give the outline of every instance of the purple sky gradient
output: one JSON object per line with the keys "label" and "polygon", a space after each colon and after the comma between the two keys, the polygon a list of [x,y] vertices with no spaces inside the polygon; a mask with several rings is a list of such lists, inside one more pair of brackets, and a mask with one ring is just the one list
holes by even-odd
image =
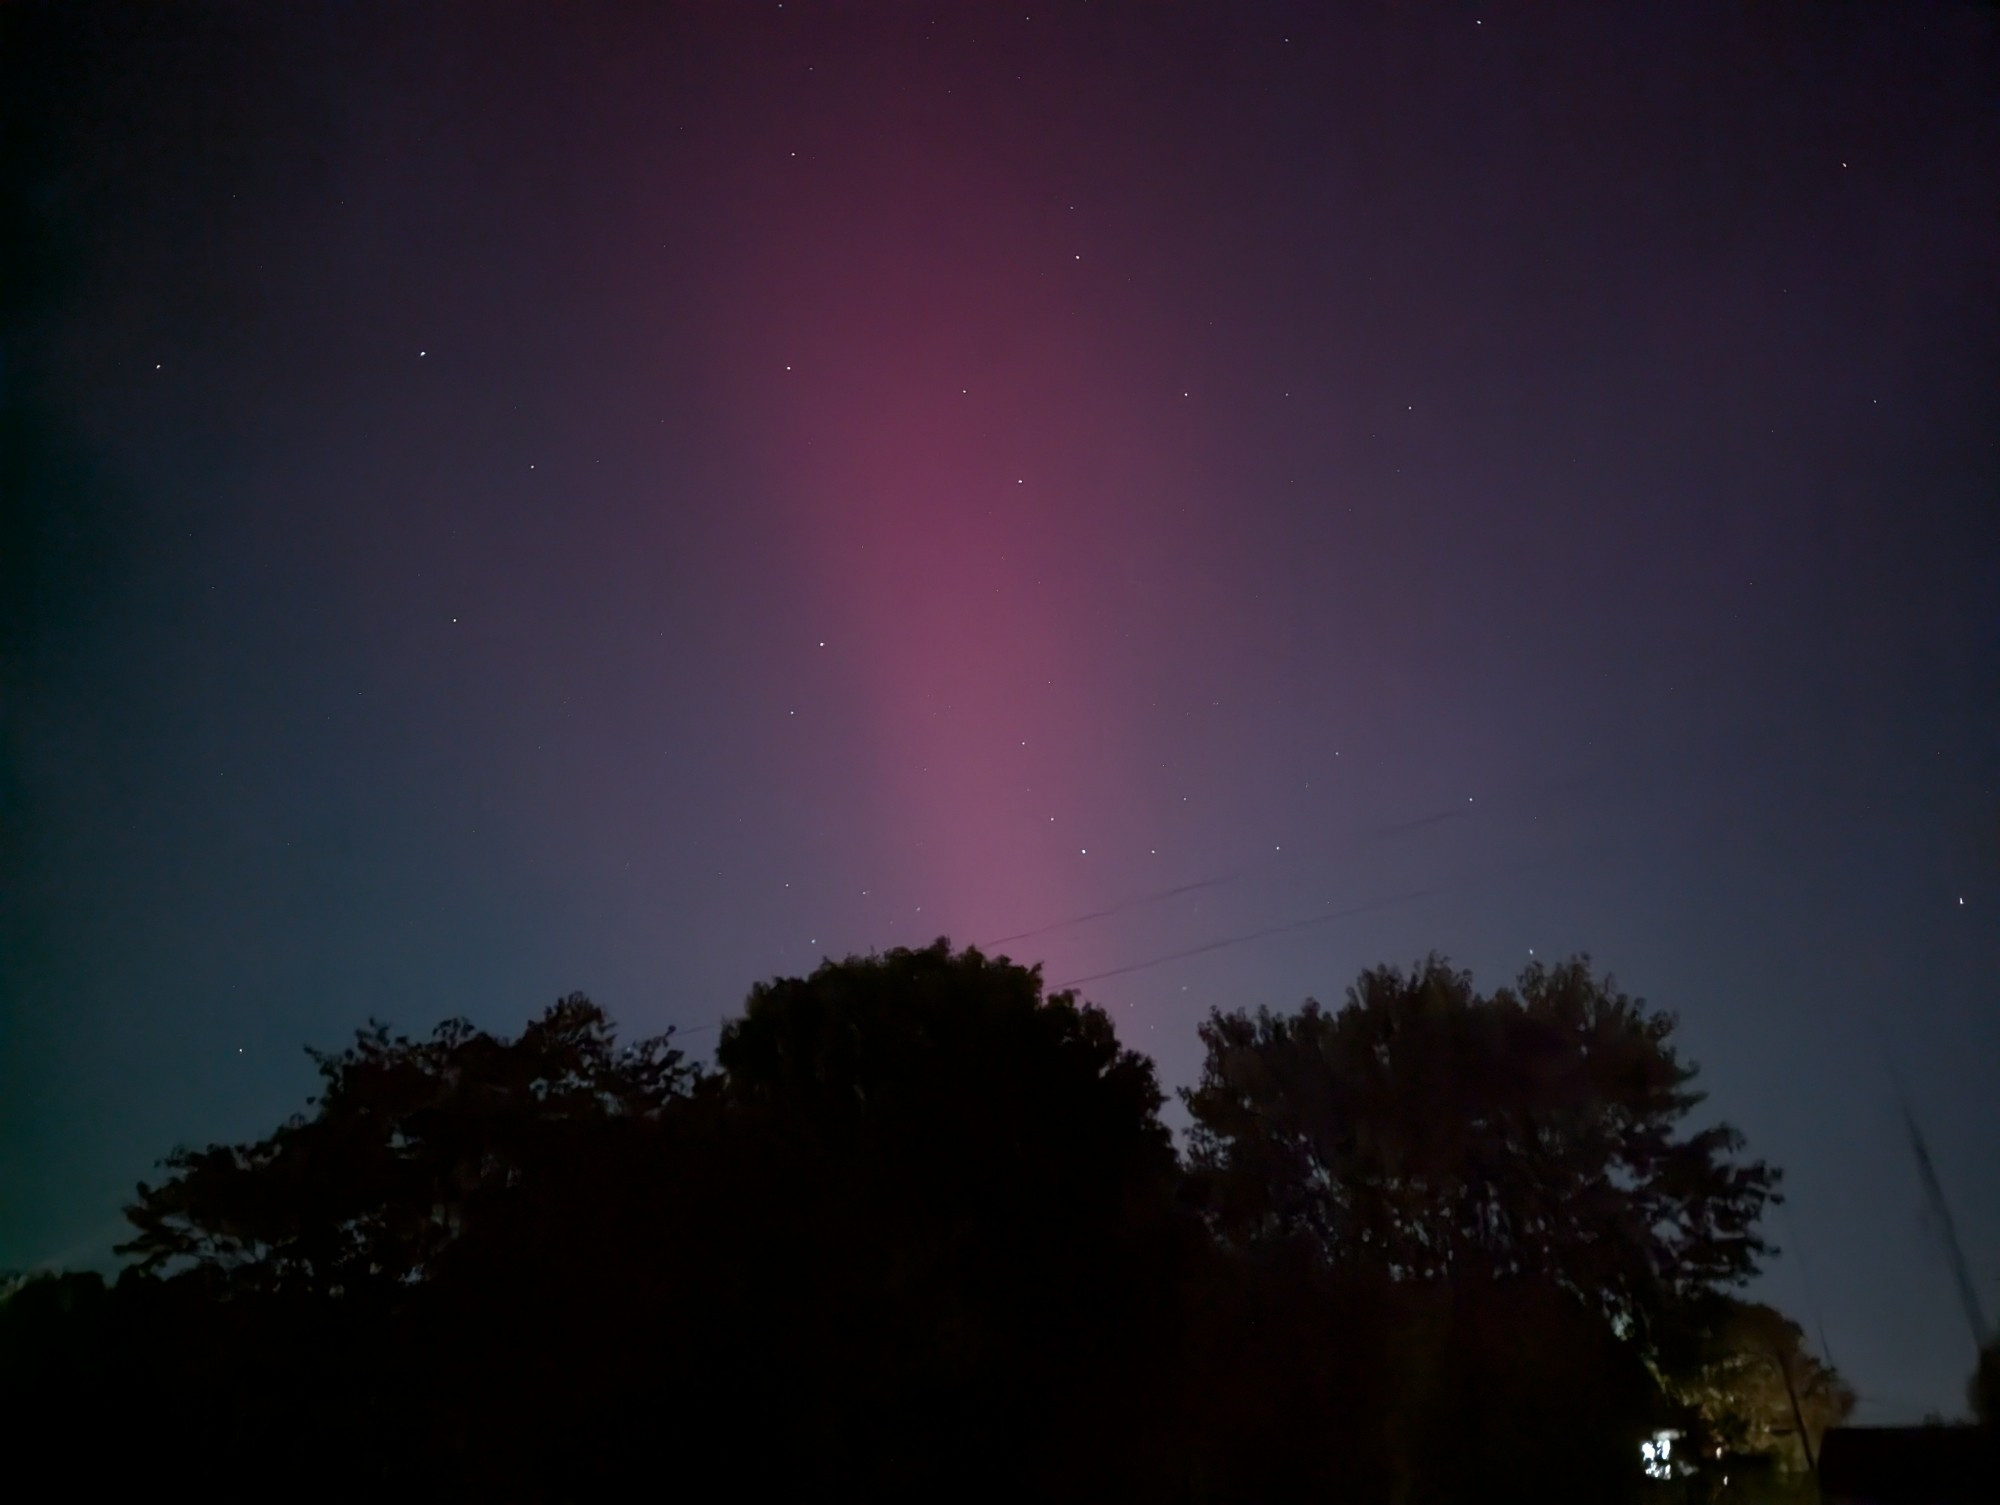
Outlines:
{"label": "purple sky gradient", "polygon": [[712,1026],[760,978],[939,934],[1000,947],[1086,989],[1176,1085],[1192,1078],[1206,1009],[1337,999],[1361,967],[1441,950],[1495,987],[1528,959],[1588,950],[1629,988],[1674,1011],[1718,1111],[1789,1174],[1766,1294],[1824,1339],[1878,1421],[1958,1411],[1973,1354],[1896,1114],[1893,1074],[1909,1084],[1989,1308],[2000,1316],[2000,387],[2000,49],[1990,8],[728,5],[724,7],[215,7],[18,17],[6,84],[34,144],[7,188],[48,269],[8,310],[0,395],[38,437],[14,469],[0,921],[0,1266],[101,1260],[129,1188],[170,1145],[263,1131],[310,1090],[302,1043],[333,1044],[371,1013],[417,1029],[457,1012],[501,1030],[581,987],[635,1031]]}

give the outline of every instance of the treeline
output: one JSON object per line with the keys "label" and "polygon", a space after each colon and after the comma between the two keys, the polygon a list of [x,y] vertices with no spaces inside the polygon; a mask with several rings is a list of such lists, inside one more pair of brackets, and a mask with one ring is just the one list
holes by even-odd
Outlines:
{"label": "treeline", "polygon": [[[123,1274],[19,1281],[0,1308],[0,1399],[19,1457],[49,1457],[72,1488],[195,1489],[283,1498],[593,1500],[654,1495],[1132,1501],[1605,1501],[1712,1489],[1720,1471],[1686,1474],[1687,1457],[1791,1462],[1790,1399],[1803,1393],[1812,1431],[1852,1403],[1778,1315],[1728,1298],[1766,1251],[1755,1230],[1778,1179],[1726,1126],[1689,1127],[1699,1097],[1671,1042],[1673,1024],[1575,961],[1486,997],[1442,962],[1365,973],[1337,1011],[1211,1015],[1186,1157],[1174,1151],[1152,1062],[1120,1045],[1105,1014],[1067,994],[1044,995],[1038,971],[938,942],[758,986],[703,1066],[664,1036],[621,1045],[603,1011],[574,995],[507,1040],[451,1020],[422,1040],[370,1026],[345,1051],[315,1054],[323,1084],[306,1110],[257,1143],[177,1151],[135,1198]],[[1640,1443],[1665,1427],[1683,1436],[1666,1480],[1646,1477]]]}

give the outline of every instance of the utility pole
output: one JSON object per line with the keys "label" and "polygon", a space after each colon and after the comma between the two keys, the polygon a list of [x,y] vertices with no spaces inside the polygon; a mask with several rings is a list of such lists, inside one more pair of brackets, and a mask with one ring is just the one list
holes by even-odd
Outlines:
{"label": "utility pole", "polygon": [[1817,1477],[1817,1464],[1809,1433],[1788,1363],[1781,1352],[1771,1351],[1765,1355],[1777,1367],[1786,1390],[1809,1474]]}

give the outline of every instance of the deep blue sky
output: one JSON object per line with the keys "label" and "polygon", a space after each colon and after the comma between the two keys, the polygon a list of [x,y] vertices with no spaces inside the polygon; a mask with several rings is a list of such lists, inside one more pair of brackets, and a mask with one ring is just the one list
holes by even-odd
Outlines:
{"label": "deep blue sky", "polygon": [[636,1031],[712,1026],[758,978],[937,934],[1003,946],[1106,1005],[1172,1084],[1191,1078],[1206,1009],[1337,999],[1361,967],[1441,950],[1495,986],[1529,958],[1583,950],[1680,1020],[1716,1110],[1789,1173],[1766,1295],[1806,1323],[1883,1421],[1959,1410],[1973,1355],[1896,1113],[1899,1075],[1930,1138],[1988,1309],[2000,1309],[2000,213],[2000,38],[1985,6],[1053,6],[12,6],[0,90],[8,114],[0,723],[0,1266],[102,1261],[130,1186],[173,1144],[259,1133],[304,1099],[307,1043],[333,1044],[370,1014],[416,1029],[456,1012],[502,1030],[582,987]]}

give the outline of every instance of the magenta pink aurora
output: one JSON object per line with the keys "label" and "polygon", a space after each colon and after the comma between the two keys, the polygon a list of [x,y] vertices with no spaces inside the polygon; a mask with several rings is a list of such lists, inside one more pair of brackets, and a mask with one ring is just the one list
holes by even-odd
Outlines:
{"label": "magenta pink aurora", "polygon": [[[825,666],[858,694],[872,777],[862,792],[904,838],[905,879],[935,924],[963,941],[1005,933],[1085,909],[1146,874],[1133,860],[1157,855],[1170,803],[1154,773],[1165,759],[1126,712],[1173,673],[1161,644],[1227,654],[1244,614],[1227,596],[1229,536],[1193,494],[1202,486],[1195,393],[1165,370],[1127,291],[1064,244],[1068,208],[918,170],[861,201],[788,212],[819,230],[810,252],[749,250],[721,266],[712,335],[728,369],[737,448],[782,517],[782,588],[802,593]],[[961,227],[949,256],[927,243],[940,220]],[[1207,560],[1212,574],[1190,581],[1176,561]],[[1089,954],[1086,935],[1075,960],[1108,965],[1122,956]]]}

